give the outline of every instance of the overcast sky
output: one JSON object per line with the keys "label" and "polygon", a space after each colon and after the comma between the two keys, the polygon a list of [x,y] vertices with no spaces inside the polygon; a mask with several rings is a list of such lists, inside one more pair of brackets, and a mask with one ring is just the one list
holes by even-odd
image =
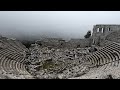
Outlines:
{"label": "overcast sky", "polygon": [[0,33],[3,35],[8,35],[14,37],[24,36],[27,35],[31,36],[31,38],[34,36],[43,36],[56,37],[73,38],[83,38],[87,31],[93,29],[93,25],[100,24],[120,24],[120,11],[0,11]]}

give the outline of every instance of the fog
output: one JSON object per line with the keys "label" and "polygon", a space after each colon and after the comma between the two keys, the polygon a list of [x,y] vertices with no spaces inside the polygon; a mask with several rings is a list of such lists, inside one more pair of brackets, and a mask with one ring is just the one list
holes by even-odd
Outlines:
{"label": "fog", "polygon": [[93,26],[93,25],[100,24],[120,24],[120,11],[0,11],[0,34],[7,37],[10,37],[22,39],[38,39],[41,37],[50,37],[57,38],[55,37],[67,39],[74,38],[84,38],[84,36],[88,30],[91,30],[92,32]]}

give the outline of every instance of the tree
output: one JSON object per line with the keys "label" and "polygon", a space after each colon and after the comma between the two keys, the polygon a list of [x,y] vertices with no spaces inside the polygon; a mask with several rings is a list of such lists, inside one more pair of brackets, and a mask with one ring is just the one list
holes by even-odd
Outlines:
{"label": "tree", "polygon": [[91,36],[91,32],[90,29],[84,37],[86,38],[89,38]]}

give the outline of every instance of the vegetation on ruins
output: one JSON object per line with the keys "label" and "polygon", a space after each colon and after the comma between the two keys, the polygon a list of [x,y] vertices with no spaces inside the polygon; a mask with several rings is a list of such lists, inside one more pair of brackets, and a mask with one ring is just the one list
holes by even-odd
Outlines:
{"label": "vegetation on ruins", "polygon": [[91,32],[90,29],[84,37],[86,38],[89,38],[91,36]]}

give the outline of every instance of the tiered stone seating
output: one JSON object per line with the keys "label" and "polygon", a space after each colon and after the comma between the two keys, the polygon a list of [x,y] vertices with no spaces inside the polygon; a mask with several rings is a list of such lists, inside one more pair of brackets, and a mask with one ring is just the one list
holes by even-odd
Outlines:
{"label": "tiered stone seating", "polygon": [[88,62],[90,62],[92,67],[94,67],[102,65],[113,62],[120,59],[120,45],[117,43],[114,42],[102,48],[101,50],[97,51],[89,56],[89,57],[86,58]]}
{"label": "tiered stone seating", "polygon": [[20,53],[20,51],[13,46],[15,45],[11,45],[8,41],[4,41],[4,45],[5,44],[7,48],[6,47],[5,51],[6,49],[17,53]]}
{"label": "tiered stone seating", "polygon": [[27,49],[21,42],[14,40],[15,43],[17,47],[19,47],[23,52],[24,50],[27,51]]}
{"label": "tiered stone seating", "polygon": [[1,55],[7,56],[5,57],[11,59],[18,61],[21,61],[22,57],[16,54],[9,54],[11,55],[7,54],[0,54]]}
{"label": "tiered stone seating", "polygon": [[[117,77],[120,77],[120,73],[119,75],[120,71],[120,44],[115,42],[113,42],[109,44],[104,47],[98,51],[95,52],[89,56],[85,58],[83,58],[85,61],[84,65],[87,65],[90,69],[88,73],[87,74],[80,77],[78,78],[81,79],[92,79],[99,78],[97,79],[102,78],[104,78],[102,77],[110,74],[113,75]],[[78,79],[77,77],[76,79]]]}
{"label": "tiered stone seating", "polygon": [[13,40],[13,42],[10,40],[3,40],[4,45],[6,45],[6,48],[1,48],[0,51],[0,71],[1,71],[6,74],[10,74],[13,75],[11,74],[18,75],[30,75],[31,76],[26,69],[26,65],[24,64],[25,60],[24,59],[24,55],[23,54],[25,53],[20,53],[24,51],[24,47],[23,49],[21,45],[21,48],[17,43],[19,42],[14,42]]}
{"label": "tiered stone seating", "polygon": [[[6,41],[4,42],[9,46],[7,47],[11,48],[17,52],[21,52],[29,50],[28,49],[24,47],[26,46],[22,45],[22,43],[18,41],[9,39]],[[21,45],[21,46],[20,47],[20,45]]]}
{"label": "tiered stone seating", "polygon": [[0,59],[0,69],[2,72],[6,72],[5,71],[2,64],[3,64],[3,62],[5,58],[6,57],[1,56]]}
{"label": "tiered stone seating", "polygon": [[23,50],[19,48],[16,44],[14,40],[9,40],[8,43],[13,47],[20,52],[24,51]]}
{"label": "tiered stone seating", "polygon": [[[16,72],[16,75],[18,73],[19,74],[24,72],[25,70],[26,72],[25,67],[26,66],[22,65],[24,63],[20,63],[17,61],[9,59],[3,56],[2,56],[0,60],[1,66],[2,69],[0,69],[7,73],[11,72],[12,71]],[[21,65],[20,66],[20,64],[21,64]],[[20,67],[21,66],[23,67]]]}

